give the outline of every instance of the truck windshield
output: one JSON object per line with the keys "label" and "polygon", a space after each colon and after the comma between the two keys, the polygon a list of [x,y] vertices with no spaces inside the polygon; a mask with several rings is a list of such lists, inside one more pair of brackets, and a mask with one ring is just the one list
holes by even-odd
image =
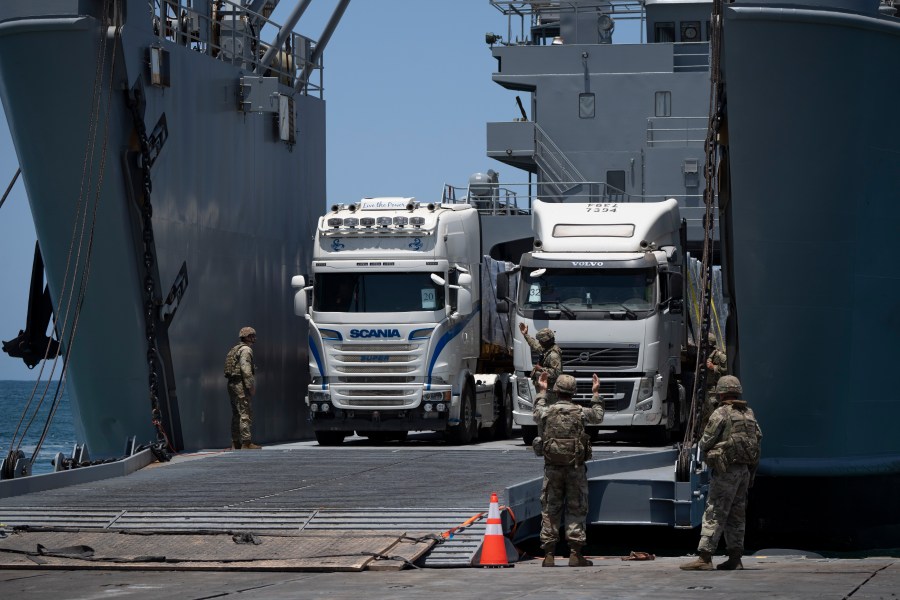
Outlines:
{"label": "truck windshield", "polygon": [[655,269],[548,269],[537,277],[533,277],[534,268],[524,268],[523,273],[523,283],[520,287],[519,307],[528,310],[553,309],[558,308],[564,312],[604,311],[609,312],[628,312],[653,311],[656,305],[655,290]]}
{"label": "truck windshield", "polygon": [[313,310],[325,312],[346,312],[355,313],[433,311],[443,309],[445,304],[443,287],[437,285],[431,280],[429,272],[367,272],[363,273],[320,273],[315,275],[313,297]]}

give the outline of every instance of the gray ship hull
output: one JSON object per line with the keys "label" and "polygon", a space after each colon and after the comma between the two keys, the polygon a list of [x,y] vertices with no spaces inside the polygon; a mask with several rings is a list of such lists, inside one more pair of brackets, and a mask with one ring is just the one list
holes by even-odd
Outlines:
{"label": "gray ship hull", "polygon": [[[144,119],[148,133],[164,114],[169,135],[151,169],[153,218],[158,278],[156,296],[164,301],[184,262],[190,283],[166,332],[161,330],[173,367],[160,389],[172,389],[162,408],[167,432],[174,447],[190,449],[229,446],[231,410],[221,369],[225,353],[236,342],[239,327],[252,324],[260,334],[256,352],[259,394],[254,400],[253,434],[259,442],[298,439],[308,434],[301,395],[307,384],[305,323],[293,317],[289,279],[308,265],[310,231],[325,199],[324,102],[319,98],[295,94],[296,145],[280,142],[269,114],[242,113],[237,105],[240,68],[155,36],[146,15],[146,2],[126,2],[126,20],[117,39],[111,36],[105,64],[113,69],[100,86],[101,108],[93,120],[91,102],[101,36],[107,33],[95,16],[77,16],[79,2],[72,2],[72,15],[60,17],[60,2],[34,2],[28,8],[32,15],[53,14],[14,19],[21,8],[0,9],[0,90],[23,174],[56,312],[68,361],[66,378],[80,441],[86,442],[92,457],[121,455],[129,435],[141,443],[157,439],[151,416],[140,243],[141,221],[131,184],[135,172],[127,167],[137,144],[135,126],[124,93],[142,79],[146,101]],[[171,82],[167,88],[148,85],[147,48],[161,45],[171,56]],[[83,274],[88,280],[77,321],[64,300]],[[89,149],[92,122],[98,125],[96,143]],[[72,248],[82,248],[78,271]]]}
{"label": "gray ship hull", "polygon": [[735,302],[729,354],[736,348],[735,366],[765,434],[760,474],[772,480],[756,493],[769,512],[767,524],[788,523],[820,527],[822,521],[807,511],[785,511],[784,493],[816,494],[829,517],[829,529],[835,530],[849,505],[876,528],[898,520],[894,508],[900,499],[900,446],[895,425],[900,418],[900,391],[887,376],[900,334],[897,299],[900,294],[900,271],[891,250],[900,220],[896,199],[900,185],[900,122],[877,108],[882,101],[900,95],[896,58],[900,49],[900,20],[877,15],[875,2],[864,15],[817,7],[787,7],[741,3],[726,7],[724,45],[731,197],[723,204],[726,272]]}

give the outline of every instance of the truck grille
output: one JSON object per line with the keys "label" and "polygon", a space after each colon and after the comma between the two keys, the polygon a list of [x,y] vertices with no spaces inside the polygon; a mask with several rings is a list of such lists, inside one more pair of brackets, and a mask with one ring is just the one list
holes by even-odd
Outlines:
{"label": "truck grille", "polygon": [[377,384],[398,384],[411,383],[416,379],[413,377],[391,376],[369,376],[365,377],[336,377],[338,383],[354,383]]}
{"label": "truck grille", "polygon": [[342,373],[354,374],[355,373],[363,374],[374,373],[383,373],[387,372],[396,373],[407,373],[415,371],[415,367],[411,366],[396,367],[374,366],[357,366],[339,365],[335,367],[335,371]]}
{"label": "truck grille", "polygon": [[[618,369],[637,368],[640,348],[634,344],[608,344],[603,346],[581,347],[570,347],[562,348],[562,360],[564,372],[576,372],[586,370],[609,369]],[[534,365],[538,362],[540,354],[532,351],[532,358]]]}
{"label": "truck grille", "polygon": [[357,344],[351,343],[334,345],[335,350],[342,352],[355,352],[360,353],[383,352],[410,352],[416,350],[420,344],[403,344],[399,343],[395,344],[385,343],[377,344],[361,343]]}
{"label": "truck grille", "polygon": [[363,408],[378,409],[384,407],[403,408],[413,408],[420,403],[424,378],[424,344],[401,341],[393,342],[381,340],[377,342],[341,343],[328,346],[327,350],[332,372],[331,391],[332,401],[336,408]]}
{"label": "truck grille", "polygon": [[[335,372],[346,374],[340,380],[347,383],[358,383],[371,382],[369,375],[403,375],[422,370],[421,344],[395,343],[381,343],[352,343],[336,344],[329,349],[330,358]],[[352,374],[360,374],[360,379],[353,379]]]}
{"label": "truck grille", "polygon": [[[630,406],[634,384],[632,381],[605,380],[601,380],[600,385],[600,393],[604,400],[604,411],[617,412],[625,410]],[[574,398],[576,403],[584,405],[589,405],[592,399],[592,380],[588,379],[576,380],[576,392]]]}
{"label": "truck grille", "polygon": [[380,407],[391,407],[404,406],[404,401],[401,399],[374,399],[360,400],[350,399],[346,401],[346,405],[353,406]]}

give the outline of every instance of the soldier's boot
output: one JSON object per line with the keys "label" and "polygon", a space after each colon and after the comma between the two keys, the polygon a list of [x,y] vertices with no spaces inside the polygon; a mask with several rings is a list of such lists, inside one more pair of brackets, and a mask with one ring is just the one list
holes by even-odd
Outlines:
{"label": "soldier's boot", "polygon": [[680,566],[680,570],[713,570],[712,559],[711,553],[701,551],[695,560]]}
{"label": "soldier's boot", "polygon": [[716,566],[716,570],[742,570],[743,566],[741,561],[742,551],[740,550],[728,550],[728,554],[729,558],[725,562],[721,563]]}
{"label": "soldier's boot", "polygon": [[260,449],[263,447],[261,446],[251,442],[245,442],[241,444],[241,449],[245,450],[248,449]]}
{"label": "soldier's boot", "polygon": [[544,558],[542,562],[542,567],[555,567],[555,545],[550,545],[548,546],[542,546],[545,554]]}
{"label": "soldier's boot", "polygon": [[580,548],[572,548],[570,554],[568,563],[570,567],[585,567],[593,565],[592,561],[589,560],[584,557]]}

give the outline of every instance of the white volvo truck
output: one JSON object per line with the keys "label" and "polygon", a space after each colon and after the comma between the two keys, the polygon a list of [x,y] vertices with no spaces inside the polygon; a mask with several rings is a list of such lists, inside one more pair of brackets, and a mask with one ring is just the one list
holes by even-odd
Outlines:
{"label": "white volvo truck", "polygon": [[408,431],[444,431],[449,441],[463,445],[484,433],[507,438],[512,430],[511,348],[494,345],[482,331],[482,311],[495,311],[494,289],[483,303],[482,290],[496,279],[489,274],[507,265],[482,256],[479,213],[468,204],[421,204],[410,198],[367,198],[353,205],[337,205],[318,222],[309,282],[301,275],[293,277],[296,314],[309,320],[309,355],[310,383],[306,399],[313,429],[320,445],[339,445],[352,431],[375,440],[404,439]]}
{"label": "white volvo truck", "polygon": [[[531,337],[542,327],[551,328],[562,351],[563,372],[577,378],[576,402],[590,403],[592,374],[598,373],[606,412],[601,429],[640,428],[671,440],[686,422],[688,409],[680,378],[682,370],[682,348],[685,344],[683,227],[676,199],[647,203],[550,203],[535,201],[533,215],[534,249],[521,256],[518,298],[498,302],[498,311],[514,308],[516,321],[514,351],[517,390],[513,418],[521,426],[526,444],[537,434],[532,415],[535,391],[529,375],[541,356],[533,352],[518,329],[518,322],[527,324]],[[508,296],[503,276],[498,281],[499,298]]]}

